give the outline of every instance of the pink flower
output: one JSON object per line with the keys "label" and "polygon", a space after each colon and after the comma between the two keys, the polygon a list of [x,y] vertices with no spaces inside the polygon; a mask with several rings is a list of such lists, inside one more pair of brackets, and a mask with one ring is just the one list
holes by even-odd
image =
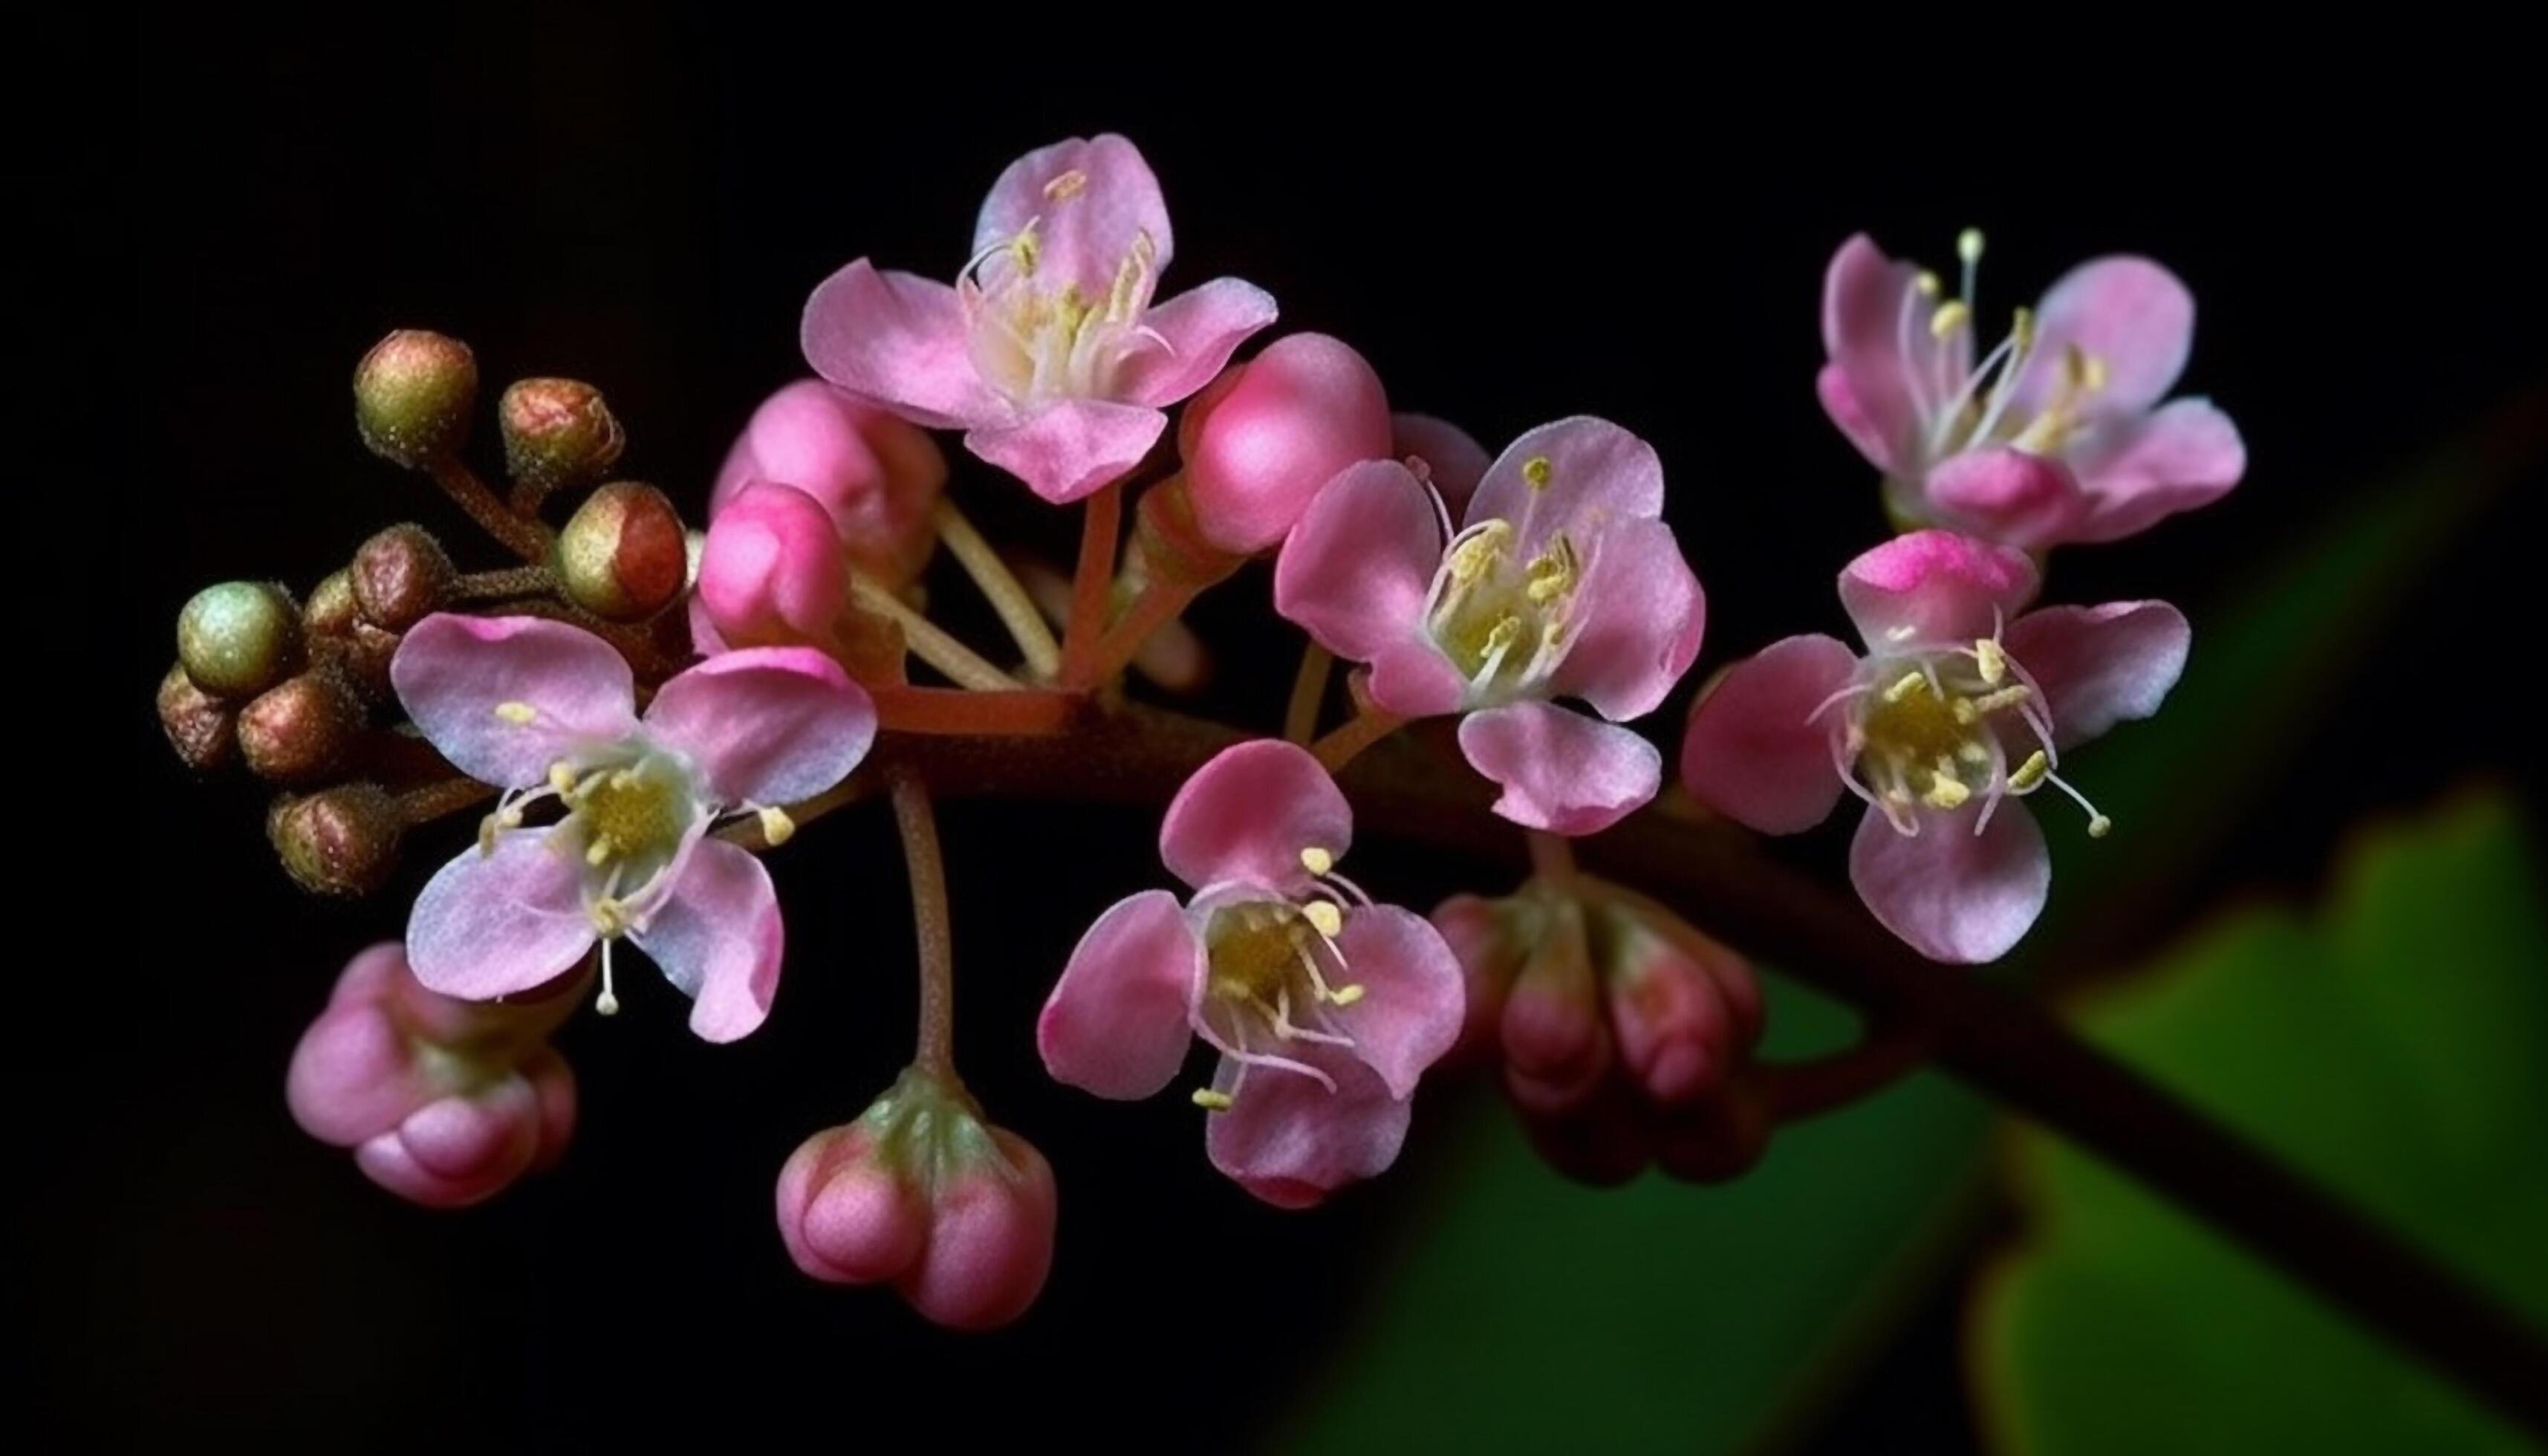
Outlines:
{"label": "pink flower", "polygon": [[[1653,711],[1695,657],[1704,625],[1703,592],[1662,520],[1663,477],[1656,454],[1643,440],[1604,420],[1577,417],[1538,427],[1514,441],[1483,476],[1457,532],[1439,499],[1405,465],[1385,461],[1352,467],[1327,484],[1285,545],[1276,572],[1276,607],[1336,655],[1370,665],[1369,694],[1379,707],[1409,717],[1464,712],[1458,738],[1471,765],[1504,788],[1496,811],[1526,826],[1577,836],[1601,830],[1651,799],[1661,780],[1661,755],[1640,735],[1614,724]],[[1553,705],[1560,695],[1587,700],[1608,723]]]}
{"label": "pink flower", "polygon": [[1191,1037],[1222,1054],[1211,1087],[1193,1095],[1212,1114],[1207,1142],[1214,1164],[1262,1200],[1284,1207],[1308,1207],[1347,1183],[1383,1172],[1398,1155],[1419,1074],[1452,1046],[1462,1020],[1460,968],[1436,930],[1409,910],[1376,904],[1332,869],[1351,843],[1351,810],[1324,771],[1300,747],[1258,740],[1224,751],[1191,777],[1167,809],[1160,845],[1165,864],[1195,891],[1183,905],[1169,891],[1143,891],[1109,908],[1077,946],[1039,1022],[1039,1045],[1051,1075],[1103,1097],[1132,1100],[1156,1094],[1179,1073]]}
{"label": "pink flower", "polygon": [[936,542],[931,513],[948,478],[947,462],[934,441],[921,429],[819,379],[805,379],[787,385],[763,402],[732,446],[714,485],[708,515],[712,525],[747,487],[760,483],[792,487],[814,500],[831,517],[840,549],[861,570],[895,588],[918,576]]}
{"label": "pink flower", "polygon": [[2003,956],[2034,922],[2047,897],[2050,866],[2041,831],[2019,800],[2049,784],[2081,803],[2100,837],[2110,825],[2056,771],[2061,751],[2155,712],[2184,668],[2191,630],[2176,608],[2152,600],[2018,612],[2036,592],[2037,570],[2023,553],[1932,529],[1903,536],[1860,556],[1840,577],[1840,595],[1867,648],[1864,656],[1828,635],[1792,636],[1732,667],[1692,710],[1681,770],[1690,791],[1721,811],[1765,833],[1797,833],[1828,816],[1845,788],[1868,804],[1852,849],[1852,877],[1871,912],[1905,942],[1938,961],[1980,962]]}
{"label": "pink flower", "polygon": [[1863,233],[1845,242],[1828,267],[1822,327],[1829,359],[1816,384],[1834,423],[1885,477],[1888,506],[1903,522],[1939,525],[2027,550],[2122,538],[2228,493],[2244,473],[2244,444],[2230,418],[2206,400],[2191,398],[2162,403],[2190,353],[2195,305],[2183,283],[2161,266],[2141,257],[2106,256],[2072,269],[1974,366],[1973,279],[1982,237],[1969,229],[1957,244],[1965,264],[1960,297],[1945,300],[1936,275],[1888,258]]}
{"label": "pink flower", "polygon": [[1230,367],[1185,409],[1180,425],[1180,456],[1198,532],[1215,548],[1235,556],[1253,555],[1280,542],[1326,482],[1350,465],[1391,455],[1394,427],[1383,384],[1368,362],[1346,343],[1326,335],[1304,332],[1279,339],[1250,361]]}
{"label": "pink flower", "polygon": [[395,942],[373,946],[346,965],[321,1016],[305,1032],[292,1060],[286,1092],[295,1120],[316,1138],[355,1150],[357,1164],[376,1184],[427,1207],[461,1207],[490,1198],[526,1171],[554,1164],[572,1134],[576,1109],[574,1078],[565,1061],[544,1040],[562,1011],[550,1005],[487,1006],[454,1000],[426,990],[410,971],[405,951]]}
{"label": "pink flower", "polygon": [[[819,794],[843,778],[864,755],[875,729],[871,701],[828,657],[804,648],[757,648],[717,656],[666,682],[639,718],[628,664],[597,637],[564,624],[530,617],[481,618],[440,614],[410,631],[391,666],[397,694],[428,741],[463,774],[509,790],[482,826],[479,842],[433,876],[414,906],[406,943],[419,981],[442,994],[478,1001],[520,993],[555,979],[601,942],[601,1011],[616,1010],[610,947],[624,935],[653,957],[672,982],[695,1000],[690,1027],[707,1041],[728,1042],[752,1032],[766,1016],[779,968],[783,932],[769,873],[754,855],[706,832],[728,813],[758,813],[775,838],[791,828],[777,805]],[[525,812],[552,802],[565,811],[553,825],[525,826]]]}
{"label": "pink flower", "polygon": [[824,378],[924,427],[964,429],[966,447],[1055,503],[1074,500],[1129,473],[1165,428],[1164,408],[1203,389],[1244,339],[1275,320],[1275,302],[1252,284],[1222,278],[1154,307],[1152,294],[1172,255],[1172,235],[1156,180],[1136,147],[1121,136],[1059,141],[1016,160],[995,183],[977,219],[971,257],[953,287],[856,260],[819,286],[808,303],[801,331],[805,357]]}

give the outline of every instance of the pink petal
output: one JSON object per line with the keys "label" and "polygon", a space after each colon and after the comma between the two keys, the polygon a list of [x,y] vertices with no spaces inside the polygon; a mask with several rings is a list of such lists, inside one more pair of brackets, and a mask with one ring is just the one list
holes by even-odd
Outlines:
{"label": "pink petal", "polygon": [[1977,800],[1953,813],[1922,812],[1918,836],[1904,836],[1893,829],[1882,812],[1869,806],[1857,832],[1851,855],[1852,879],[1867,908],[1894,934],[1929,958],[1950,963],[1980,963],[1998,958],[2022,938],[2041,912],[2048,895],[2051,867],[2042,833],[2026,804],[2003,797],[1983,834],[1972,833],[1981,805]]}
{"label": "pink petal", "polygon": [[1037,1044],[1050,1076],[1103,1097],[1121,1100],[1144,1099],[1163,1089],[1177,1075],[1192,1037],[1187,1011],[1203,969],[1203,953],[1175,896],[1161,889],[1129,896],[1108,909],[1081,939],[1039,1018]]}
{"label": "pink petal", "polygon": [[[1517,530],[1515,548],[1524,559],[1537,554],[1546,541],[1560,531],[1572,532],[1578,546],[1589,548],[1607,523],[1660,516],[1664,488],[1661,462],[1649,443],[1614,423],[1591,416],[1576,416],[1535,427],[1513,441],[1488,470],[1471,500],[1464,525],[1499,518],[1512,522]],[[1536,474],[1545,484],[1531,484]]]}
{"label": "pink petal", "polygon": [[2114,418],[2144,412],[2166,396],[2182,372],[2191,347],[2195,305],[2189,290],[2173,273],[2151,260],[2132,255],[2094,259],[2069,271],[2047,292],[2037,312],[2037,341],[2017,387],[2016,405],[2030,413],[2045,407],[2059,392],[2067,369],[2066,353],[2072,346],[2103,364],[2104,387],[2084,399],[2081,410],[2087,417]]}
{"label": "pink petal", "polygon": [[2210,503],[2231,490],[2243,476],[2246,460],[2242,439],[2231,419],[2204,399],[2184,399],[2171,402],[2143,418],[2115,421],[2072,448],[2069,461],[2086,494],[2085,518],[2072,526],[2063,539],[2082,542],[2105,542],[2132,535],[2174,513]]}
{"label": "pink petal", "polygon": [[[1137,235],[1146,233],[1153,248],[1152,274],[1164,271],[1173,255],[1173,236],[1157,179],[1136,146],[1122,136],[1107,134],[1091,139],[1071,138],[1043,147],[1013,161],[992,185],[977,218],[972,251],[976,254],[1011,241],[1032,222],[1039,241],[1036,278],[1054,293],[1067,284],[1077,283],[1084,298],[1107,298],[1121,261],[1132,251]],[[1015,266],[1003,258],[985,266]]]}
{"label": "pink petal", "polygon": [[1446,1053],[1458,1038],[1466,1005],[1461,965],[1438,931],[1421,917],[1397,906],[1362,906],[1350,912],[1336,942],[1345,962],[1344,980],[1364,988],[1360,1000],[1330,1013],[1354,1043],[1354,1051],[1384,1080],[1392,1097],[1410,1097],[1422,1072]]}
{"label": "pink petal", "polygon": [[715,803],[729,806],[747,803],[777,805],[812,797],[839,783],[864,757],[877,729],[872,699],[829,656],[808,647],[743,649],[711,658],[667,681],[644,717],[647,732],[659,742],[691,758]]}
{"label": "pink petal", "polygon": [[1842,600],[1863,638],[1879,653],[1910,645],[1950,643],[1988,636],[2033,597],[2039,578],[2032,561],[2022,552],[1941,530],[1923,530],[1903,535],[1862,554],[1843,571],[1838,585]]}
{"label": "pink petal", "polygon": [[553,846],[547,830],[522,830],[500,834],[491,855],[472,846],[437,871],[416,899],[408,927],[407,948],[415,978],[430,991],[470,1000],[485,1000],[531,990],[567,971],[592,948],[595,935],[582,901],[582,861]]}
{"label": "pink petal", "polygon": [[1922,425],[1918,391],[1932,388],[1912,382],[1915,372],[1925,381],[1944,372],[1958,389],[1968,370],[1970,330],[1957,330],[1946,347],[1952,351],[1942,371],[1938,343],[1928,326],[1932,311],[1914,295],[1919,268],[1887,257],[1862,232],[1845,241],[1827,268],[1822,305],[1822,332],[1830,367],[1817,389],[1836,423],[1881,471],[1894,472],[1914,461]]}
{"label": "pink petal", "polygon": [[965,324],[954,287],[901,272],[881,272],[864,257],[849,264],[819,285],[807,302],[800,328],[800,345],[809,364],[830,382],[886,408],[915,423],[934,428],[969,428],[1007,419],[1008,409],[981,384],[967,348]]}
{"label": "pink petal", "polygon": [[1017,477],[1044,500],[1056,504],[1072,502],[1129,474],[1140,463],[1165,427],[1166,414],[1146,407],[1086,400],[1054,402],[1032,416],[1013,424],[973,427],[963,438],[968,451]]}
{"label": "pink petal", "polygon": [[1961,452],[1931,468],[1923,485],[1933,516],[1995,543],[2038,550],[2067,538],[2086,507],[2079,485],[2062,462],[2007,446]]}
{"label": "pink petal", "polygon": [[1367,360],[1343,341],[1318,333],[1295,333],[1275,341],[1247,363],[1230,369],[1185,408],[1178,434],[1183,481],[1197,527],[1207,541],[1229,555],[1252,555],[1280,543],[1331,479],[1358,463],[1391,458],[1391,426],[1384,387]]}
{"label": "pink petal", "polygon": [[[1308,1208],[1343,1186],[1385,1172],[1400,1151],[1410,1116],[1410,1103],[1392,1096],[1382,1078],[1358,1059],[1338,1048],[1306,1045],[1287,1048],[1295,1058],[1318,1067],[1335,1081],[1334,1091],[1302,1073],[1260,1066],[1249,1070],[1229,1109],[1210,1116],[1206,1143],[1214,1165],[1261,1200],[1284,1209]],[[1228,1093],[1235,1086],[1238,1064],[1225,1057],[1215,1079],[1215,1089]]]}
{"label": "pink petal", "polygon": [[1349,661],[1371,662],[1390,649],[1421,638],[1424,603],[1444,544],[1438,519],[1420,482],[1398,462],[1376,461],[1349,467],[1324,486],[1285,542],[1274,573],[1277,612],[1302,627],[1328,650]]}
{"label": "pink petal", "polygon": [[1704,627],[1705,603],[1701,587],[1686,563],[1672,529],[1660,520],[1624,520],[1609,525],[1590,563],[1578,606],[1586,621],[1553,681],[1555,694],[1581,697],[1613,722],[1637,717],[1656,708],[1696,659]]}
{"label": "pink petal", "polygon": [[552,765],[581,747],[615,742],[634,730],[634,682],[627,662],[598,637],[564,623],[530,617],[492,618],[436,613],[410,629],[392,661],[391,678],[402,704],[436,750],[471,778],[504,788],[543,783]]}
{"label": "pink petal", "polygon": [[1838,639],[1816,634],[1783,638],[1754,657],[1737,663],[1693,706],[1680,761],[1683,783],[1703,803],[1759,831],[1774,834],[1799,833],[1827,818],[1844,788],[1830,754],[1831,714],[1844,710],[1836,704],[1818,721],[1808,717],[1851,682],[1857,663],[1856,655]]}
{"label": "pink petal", "polygon": [[1410,719],[1460,711],[1468,698],[1469,683],[1428,637],[1412,637],[1382,649],[1371,661],[1367,689],[1375,706]]}
{"label": "pink petal", "polygon": [[1393,415],[1394,451],[1400,458],[1423,462],[1425,475],[1454,518],[1462,516],[1493,460],[1483,445],[1465,429],[1444,419],[1422,413],[1401,412]]}
{"label": "pink petal", "polygon": [[1494,812],[1523,826],[1574,837],[1599,832],[1651,800],[1661,783],[1661,755],[1639,734],[1542,701],[1524,701],[1466,715],[1458,731],[1460,746],[1473,768],[1504,788]]}
{"label": "pink petal", "polygon": [[2058,745],[2065,748],[2100,736],[2118,722],[2152,717],[2180,677],[2190,650],[2190,626],[2178,609],[2161,601],[2127,601],[2089,607],[2059,606],[2030,613],[2010,625],[2003,642],[2009,657],[2029,674],[2045,694]]}
{"label": "pink petal", "polygon": [[715,1044],[735,1041],[757,1029],[767,1016],[781,966],[784,933],[777,900],[767,869],[756,856],[736,845],[710,837],[695,844],[666,903],[632,937],[675,986],[695,999],[688,1026],[697,1036]]}
{"label": "pink petal", "polygon": [[1115,383],[1118,399],[1160,409],[1193,395],[1215,377],[1241,343],[1276,320],[1278,310],[1273,296],[1254,285],[1230,277],[1214,280],[1147,310],[1140,324],[1155,336],[1152,347],[1129,359]]}
{"label": "pink petal", "polygon": [[1340,860],[1351,846],[1352,812],[1328,774],[1305,748],[1277,740],[1254,740],[1224,750],[1187,779],[1167,809],[1161,831],[1161,856],[1169,870],[1195,888],[1236,881],[1289,894],[1306,893],[1312,885],[1300,856],[1313,848]]}
{"label": "pink petal", "polygon": [[784,484],[755,482],[740,490],[708,527],[700,553],[693,599],[720,636],[749,640],[826,638],[842,614],[849,588],[848,568],[834,516],[809,494]]}
{"label": "pink petal", "polygon": [[1882,427],[1859,402],[1846,370],[1839,363],[1828,363],[1818,372],[1815,389],[1829,418],[1871,465],[1880,471],[1892,472],[1894,451]]}
{"label": "pink petal", "polygon": [[492,1197],[528,1169],[537,1152],[538,1128],[530,1088],[515,1077],[478,1097],[448,1097],[419,1111],[404,1125],[357,1147],[356,1164],[377,1184],[423,1207],[461,1208]]}
{"label": "pink petal", "polygon": [[338,1146],[354,1146],[394,1127],[445,1090],[418,1073],[409,1037],[381,1005],[355,1004],[332,1007],[306,1031],[296,1047],[287,1075],[287,1103],[298,1126],[318,1139]]}

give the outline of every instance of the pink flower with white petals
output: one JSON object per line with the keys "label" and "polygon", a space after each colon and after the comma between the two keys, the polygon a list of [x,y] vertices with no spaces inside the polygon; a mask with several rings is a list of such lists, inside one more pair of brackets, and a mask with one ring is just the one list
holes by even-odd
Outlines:
{"label": "pink flower with white petals", "polygon": [[[1456,531],[1438,494],[1400,462],[1352,466],[1329,482],[1286,542],[1276,570],[1276,608],[1339,657],[1370,664],[1369,694],[1378,707],[1408,717],[1465,713],[1458,739],[1471,765],[1504,788],[1496,811],[1518,824],[1575,836],[1599,831],[1650,800],[1661,783],[1661,754],[1641,736],[1615,724],[1655,709],[1695,658],[1704,626],[1704,593],[1660,514],[1665,487],[1653,448],[1616,424],[1579,416],[1525,432],[1485,473]],[[1554,705],[1555,697],[1583,698],[1607,722]]]}
{"label": "pink flower with white petals", "polygon": [[[601,639],[563,623],[528,617],[485,618],[438,614],[409,632],[391,667],[400,699],[432,746],[470,777],[507,789],[474,846],[439,871],[416,900],[406,941],[418,979],[433,991],[475,1001],[516,994],[552,981],[601,943],[601,1012],[615,1012],[611,948],[622,936],[636,943],[694,1003],[689,1026],[707,1041],[734,1041],[765,1019],[779,971],[783,932],[771,877],[756,856],[707,832],[729,814],[758,814],[774,841],[792,829],[780,806],[834,786],[864,757],[876,727],[871,700],[830,658],[808,648],[755,648],[714,657],[665,682],[640,718],[629,665]],[[552,804],[564,811],[556,823],[528,826],[526,813]]]}
{"label": "pink flower with white petals", "polygon": [[2191,346],[2195,305],[2183,282],[2151,260],[2127,255],[2098,258],[2069,271],[2032,311],[2020,309],[2011,332],[1974,364],[1974,280],[1982,236],[1969,229],[1957,241],[1963,267],[1960,295],[1949,299],[1936,275],[1887,257],[1864,233],[1847,240],[1829,265],[1822,306],[1828,361],[1816,385],[1833,422],[1885,477],[1888,507],[1904,523],[1943,526],[2022,549],[2118,539],[2219,498],[2237,484],[2246,465],[2243,443],[2230,418],[2203,398],[2162,401],[2181,374]]}
{"label": "pink flower with white petals", "polygon": [[2017,615],[2037,591],[2037,571],[2025,553],[1931,529],[1903,536],[1860,556],[1839,578],[1842,600],[1867,647],[1863,655],[1828,635],[1792,636],[1732,667],[1692,710],[1681,770],[1693,795],[1764,833],[1796,833],[1828,817],[1845,788],[1868,804],[1851,852],[1852,878],[1870,911],[1898,936],[1934,960],[1980,963],[2006,954],[2038,917],[2048,891],[2049,864],[2043,834],[2020,800],[2049,784],[2079,802],[2098,837],[2111,823],[2057,773],[2061,751],[2156,711],[2184,669],[2191,629],[2177,609],[2157,600],[2048,608]]}
{"label": "pink flower with white petals", "polygon": [[964,429],[966,447],[1056,504],[1077,500],[1130,473],[1165,428],[1164,409],[1205,387],[1243,340],[1276,319],[1274,300],[1251,283],[1221,278],[1154,307],[1153,292],[1172,255],[1172,233],[1156,180],[1138,149],[1123,136],[1109,135],[1046,145],[1013,162],[994,185],[977,219],[971,258],[951,286],[856,260],[816,288],[801,325],[804,356],[823,377],[923,426]]}
{"label": "pink flower with white petals", "polygon": [[1463,1017],[1461,969],[1440,935],[1420,915],[1373,902],[1333,868],[1351,842],[1351,810],[1324,770],[1300,747],[1257,740],[1226,750],[1189,778],[1167,810],[1160,843],[1164,863],[1194,891],[1183,904],[1169,891],[1142,891],[1109,908],[1078,945],[1039,1020],[1039,1046],[1052,1076],[1101,1096],[1129,1100],[1152,1096],[1174,1080],[1195,1039],[1222,1054],[1213,1082],[1193,1099],[1212,1112],[1207,1145],[1214,1164],[1256,1196],[1280,1207],[1309,1207],[1345,1184],[1383,1172],[1399,1153],[1419,1074],[1453,1046]]}

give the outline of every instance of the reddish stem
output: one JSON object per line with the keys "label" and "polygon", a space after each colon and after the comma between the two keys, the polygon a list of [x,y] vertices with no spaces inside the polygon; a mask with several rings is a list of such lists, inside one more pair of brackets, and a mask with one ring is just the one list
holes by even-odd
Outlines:
{"label": "reddish stem", "polygon": [[918,966],[918,1031],[914,1064],[948,1086],[961,1085],[956,1073],[952,1045],[954,980],[951,922],[941,848],[928,792],[919,776],[905,768],[888,771],[890,791],[909,875],[913,905]]}
{"label": "reddish stem", "polygon": [[1122,520],[1124,483],[1118,481],[1105,486],[1086,500],[1081,540],[1071,590],[1071,606],[1065,623],[1060,682],[1067,687],[1086,689],[1095,680],[1090,670],[1098,644],[1106,632]]}
{"label": "reddish stem", "polygon": [[986,691],[912,685],[879,685],[868,687],[884,729],[896,732],[937,735],[1043,736],[1066,733],[1088,710],[1087,700],[1079,693],[1039,689]]}

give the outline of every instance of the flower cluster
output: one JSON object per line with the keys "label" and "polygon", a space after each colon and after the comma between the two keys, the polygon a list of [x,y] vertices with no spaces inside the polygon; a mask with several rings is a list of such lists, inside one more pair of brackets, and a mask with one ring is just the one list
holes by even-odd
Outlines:
{"label": "flower cluster", "polygon": [[[745,1038],[772,1014],[787,943],[767,853],[856,799],[889,798],[911,883],[923,1018],[912,1065],[855,1121],[810,1137],[777,1176],[776,1229],[796,1265],[823,1282],[889,1285],[937,1323],[983,1329],[1023,1316],[1046,1281],[1057,1218],[1053,1170],[1026,1138],[992,1123],[955,1070],[953,933],[931,795],[1056,778],[1101,798],[1167,790],[1158,852],[1181,890],[1141,888],[1100,914],[1061,963],[1036,1032],[1050,1076],[1106,1099],[1148,1099],[1212,1053],[1190,1088],[1211,1164],[1265,1205],[1307,1208],[1392,1166],[1425,1076],[1447,1062],[1489,1060],[1541,1151],[1580,1178],[1731,1177],[1758,1157],[1773,1128],[1867,1078],[1804,1080],[1757,1056],[1765,1000],[1744,956],[1623,881],[1577,868],[1575,842],[1698,817],[1692,836],[1738,834],[1714,815],[1643,813],[1664,789],[1666,753],[1634,725],[1670,700],[1700,655],[1707,611],[1654,446],[1621,424],[1580,414],[1522,430],[1496,456],[1450,421],[1397,410],[1374,362],[1342,338],[1297,332],[1234,359],[1278,315],[1263,289],[1226,278],[1159,301],[1174,241],[1158,180],[1130,140],[1107,135],[1033,150],[994,182],[952,284],[853,262],[813,289],[800,329],[811,377],[778,388],[743,423],[692,533],[662,491],[608,476],[628,436],[590,384],[525,378],[498,402],[507,492],[467,464],[478,363],[456,339],[402,329],[356,369],[356,426],[375,454],[431,479],[514,563],[467,573],[419,526],[383,530],[303,598],[270,582],[223,583],[186,602],[157,709],[178,757],[204,773],[239,765],[278,787],[268,830],[290,873],[314,890],[364,894],[395,880],[402,842],[457,818],[453,858],[415,891],[404,941],[356,956],[292,1061],[293,1114],[389,1190],[429,1206],[474,1203],[559,1156],[576,1116],[573,1078],[547,1039],[583,1001],[616,1012],[622,941],[663,970],[706,1043]],[[2049,788],[2090,809],[2062,755],[2160,704],[2187,658],[2188,624],[2164,602],[2039,607],[2044,551],[2123,536],[2228,491],[2245,464],[2229,418],[2200,399],[2165,403],[2190,346],[2191,295],[2156,263],[2113,257],[2074,270],[1987,351],[1974,346],[1977,233],[1965,236],[1960,291],[1853,237],[1830,266],[1819,393],[1836,425],[1878,471],[1900,534],[1848,563],[1839,590],[1861,643],[1796,635],[1727,668],[1697,697],[1679,748],[1680,783],[1715,814],[1769,834],[1804,831],[1851,793],[1865,802],[1849,871],[1873,917],[1934,960],[1982,961],[2008,952],[2046,903],[2049,855],[2025,801]],[[1188,602],[1264,565],[1273,610],[1306,635],[1280,740],[1131,702],[1128,669],[1168,694],[1203,678],[1204,645],[1178,623]],[[1508,897],[1453,896],[1426,919],[1345,875],[1359,800],[1402,837],[1532,862],[1534,876]],[[937,430],[1081,523],[1073,572],[985,539],[961,511]],[[982,595],[1010,642],[980,651],[933,619],[931,576],[953,565]],[[1384,853],[1353,870],[1386,893],[1440,867]]]}

